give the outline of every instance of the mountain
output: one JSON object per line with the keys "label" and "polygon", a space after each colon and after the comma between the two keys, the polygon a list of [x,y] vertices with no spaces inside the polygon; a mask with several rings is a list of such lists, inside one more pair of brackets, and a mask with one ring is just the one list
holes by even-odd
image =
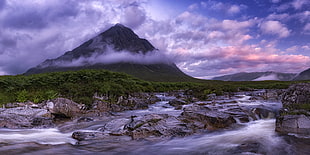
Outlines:
{"label": "mountain", "polygon": [[162,54],[148,41],[146,39],[142,39],[129,28],[121,24],[117,24],[74,49],[67,52],[58,58],[45,60],[44,62],[24,73],[26,75],[50,72],[89,69],[104,69],[119,72],[123,72],[145,80],[158,81],[187,81],[195,79],[185,74],[172,62],[171,62]]}
{"label": "mountain", "polygon": [[292,80],[296,75],[297,74],[291,73],[285,73],[273,72],[269,71],[267,72],[244,72],[228,75],[221,76],[217,77],[214,77],[212,80],[232,81],[258,81],[271,80],[288,81]]}
{"label": "mountain", "polygon": [[310,68],[308,69],[304,71],[303,71],[296,76],[293,80],[297,81],[306,80],[310,80]]}

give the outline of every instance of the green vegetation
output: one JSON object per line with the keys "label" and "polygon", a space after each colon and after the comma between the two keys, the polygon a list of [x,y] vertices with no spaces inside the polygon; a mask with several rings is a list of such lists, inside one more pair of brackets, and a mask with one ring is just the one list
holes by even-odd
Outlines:
{"label": "green vegetation", "polygon": [[76,102],[90,105],[93,101],[94,94],[98,94],[100,96],[108,96],[109,102],[114,103],[119,96],[126,95],[136,92],[165,92],[175,90],[184,90],[188,93],[203,99],[207,95],[212,93],[221,94],[224,92],[240,91],[258,89],[282,89],[287,88],[290,84],[298,82],[270,81],[244,82],[230,82],[218,81],[198,80],[195,82],[156,82],[144,81],[123,73],[117,73],[104,70],[82,70],[78,71],[56,72],[39,74],[24,76],[26,75],[8,76],[0,76],[0,104],[3,104],[11,102],[22,102],[31,101],[37,103],[47,100],[59,97],[63,97],[71,99]]}

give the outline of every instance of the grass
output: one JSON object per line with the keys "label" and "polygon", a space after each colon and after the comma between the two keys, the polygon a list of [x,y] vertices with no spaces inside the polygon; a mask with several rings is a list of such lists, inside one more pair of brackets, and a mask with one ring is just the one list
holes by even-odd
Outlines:
{"label": "grass", "polygon": [[93,101],[94,94],[108,97],[108,102],[116,102],[119,96],[126,96],[136,92],[164,92],[176,90],[185,90],[185,92],[203,100],[209,93],[215,93],[219,95],[225,92],[246,91],[256,89],[285,89],[294,83],[298,83],[298,81],[248,81],[240,82],[218,81],[191,79],[187,80],[183,79],[184,82],[167,82],[161,82],[147,81],[139,79],[124,73],[120,73],[103,70],[95,70],[90,69],[86,70],[44,73],[29,75],[4,76],[0,76],[0,104],[30,101],[37,103],[58,97],[65,97],[71,99],[76,102],[91,105]]}

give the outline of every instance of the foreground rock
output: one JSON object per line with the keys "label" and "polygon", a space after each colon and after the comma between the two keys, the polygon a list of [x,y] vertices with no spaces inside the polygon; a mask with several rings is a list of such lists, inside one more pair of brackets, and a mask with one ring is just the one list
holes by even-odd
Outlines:
{"label": "foreground rock", "polygon": [[64,98],[56,98],[46,103],[48,111],[49,111],[54,115],[60,117],[65,117],[72,118],[80,116],[82,113],[84,106],[80,104],[76,103],[71,100]]}
{"label": "foreground rock", "polygon": [[276,131],[283,133],[294,133],[306,135],[310,135],[310,118],[309,116],[301,115],[285,115],[278,118],[276,124]]}
{"label": "foreground rock", "polygon": [[276,131],[285,134],[292,133],[304,135],[309,135],[310,133],[310,83],[298,83],[300,84],[295,84],[289,87],[289,89],[284,93],[282,101],[283,105],[283,109],[281,114],[276,120]]}
{"label": "foreground rock", "polygon": [[224,128],[229,126],[236,122],[234,118],[230,115],[216,110],[213,110],[207,107],[197,105],[193,105],[193,106],[186,107],[180,117],[181,118],[183,122],[185,122],[195,130],[200,129],[208,129],[212,130],[220,128]]}
{"label": "foreground rock", "polygon": [[35,109],[31,108],[17,107],[18,108],[0,109],[0,128],[47,128],[52,127],[54,126],[53,121],[51,115],[47,110],[43,109]]}
{"label": "foreground rock", "polygon": [[148,105],[156,103],[159,100],[154,94],[150,93],[133,93],[133,94],[126,96],[120,96],[115,103],[108,102],[109,98],[105,96],[99,96],[95,95],[94,98],[96,99],[92,106],[92,109],[98,110],[101,112],[120,112],[128,110],[147,109],[148,107]]}
{"label": "foreground rock", "polygon": [[160,138],[169,137],[177,137],[189,135],[193,133],[188,127],[188,125],[183,122],[180,121],[177,117],[171,116],[167,114],[150,114],[142,116],[134,117],[133,116],[130,123],[126,124],[125,129],[128,130],[127,134],[133,138],[131,139],[137,139],[149,137],[162,137]]}

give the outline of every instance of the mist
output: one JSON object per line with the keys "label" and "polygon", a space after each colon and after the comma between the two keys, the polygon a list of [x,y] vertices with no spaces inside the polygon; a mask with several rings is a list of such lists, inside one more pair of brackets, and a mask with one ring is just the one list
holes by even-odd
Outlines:
{"label": "mist", "polygon": [[61,60],[53,62],[52,66],[65,67],[74,67],[81,66],[99,64],[97,63],[104,64],[125,63],[146,64],[146,65],[151,64],[157,64],[162,63],[169,64],[173,62],[164,54],[164,52],[156,50],[143,54],[142,52],[136,53],[135,53],[128,51],[116,51],[109,47],[108,47],[106,51],[102,52],[95,52],[89,57],[79,57],[78,59],[74,59],[70,61],[61,61]]}

